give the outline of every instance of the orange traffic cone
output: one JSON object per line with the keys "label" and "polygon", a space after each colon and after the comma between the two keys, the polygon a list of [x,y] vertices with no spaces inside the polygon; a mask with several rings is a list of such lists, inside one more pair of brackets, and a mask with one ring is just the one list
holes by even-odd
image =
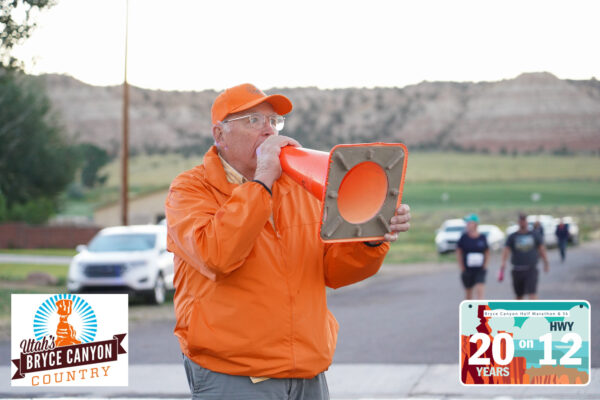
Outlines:
{"label": "orange traffic cone", "polygon": [[407,161],[407,150],[403,144],[372,143],[368,144],[346,144],[335,146],[330,153],[288,146],[282,149],[280,159],[283,171],[300,184],[322,202],[320,237],[325,242],[339,242],[380,240],[389,229],[389,222],[401,200]]}

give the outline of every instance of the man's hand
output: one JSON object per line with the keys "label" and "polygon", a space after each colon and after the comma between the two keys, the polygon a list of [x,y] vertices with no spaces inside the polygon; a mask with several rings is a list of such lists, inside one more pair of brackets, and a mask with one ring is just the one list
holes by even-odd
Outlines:
{"label": "man's hand", "polygon": [[399,232],[405,232],[409,230],[410,226],[410,221],[411,217],[410,212],[410,207],[405,204],[401,204],[396,211],[396,215],[393,216],[390,221],[390,231],[384,235],[384,242],[393,242],[397,240]]}
{"label": "man's hand", "polygon": [[257,165],[254,177],[254,179],[258,180],[265,184],[267,187],[272,188],[274,181],[278,179],[282,172],[279,157],[281,148],[290,145],[296,147],[300,147],[300,144],[295,140],[286,136],[277,136],[273,135],[266,139],[256,150],[257,158]]}

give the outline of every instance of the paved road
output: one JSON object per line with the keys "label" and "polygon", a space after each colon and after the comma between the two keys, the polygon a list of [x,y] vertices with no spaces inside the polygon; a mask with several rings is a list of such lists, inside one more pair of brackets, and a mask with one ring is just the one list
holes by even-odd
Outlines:
{"label": "paved road", "polygon": [[[378,275],[358,284],[329,292],[328,304],[340,324],[339,338],[334,363],[368,363],[419,364],[456,363],[458,358],[458,307],[463,298],[463,293],[456,264],[433,264],[408,266],[385,266]],[[550,250],[551,273],[541,275],[539,288],[540,298],[561,300],[566,299],[588,300],[592,307],[592,321],[600,321],[600,241],[584,244],[570,251],[566,264],[561,264],[556,250]],[[179,362],[178,345],[172,334],[173,319],[134,323],[131,327],[130,363]],[[499,254],[494,254],[487,280],[487,299],[514,299],[509,279],[500,284],[495,280],[499,263]],[[600,367],[600,347],[597,343],[592,349],[592,367]],[[592,325],[592,338],[600,338],[600,324],[596,323]]]}
{"label": "paved road", "polygon": [[[382,274],[358,287],[351,287],[332,293],[329,297],[329,304],[341,327],[334,362],[355,363],[385,362],[390,363],[455,363],[458,357],[458,307],[464,296],[460,283],[457,265],[450,264],[424,274],[403,276],[401,269],[386,268]],[[557,250],[549,250],[551,269],[549,274],[541,274],[539,289],[540,299],[564,300],[569,299],[588,300],[592,307],[592,321],[600,321],[600,242],[586,243],[569,253],[566,263],[560,264]],[[497,253],[492,259],[491,268],[487,278],[486,297],[490,299],[514,299],[510,278],[502,283],[496,281],[500,258]],[[597,343],[592,349],[593,366],[600,367],[600,347]],[[592,325],[591,338],[600,338],[600,324],[596,323]]]}
{"label": "paved road", "polygon": [[[340,333],[334,363],[390,363],[397,364],[416,363],[457,363],[458,323],[458,305],[463,300],[456,264],[427,264],[406,266],[385,266],[379,274],[359,284],[329,292],[328,300],[330,308],[340,323]],[[550,250],[551,273],[541,275],[539,289],[541,299],[586,299],[592,304],[592,321],[600,321],[600,242],[590,242],[570,250],[566,263],[560,264],[556,250]],[[174,322],[170,306],[165,306],[156,315],[150,310],[130,323],[130,362],[135,364],[158,363],[176,363],[180,362],[178,344],[172,333]],[[486,297],[492,299],[512,299],[513,295],[509,280],[499,284],[495,279],[499,262],[499,254],[494,254],[487,280]],[[592,366],[600,367],[600,346],[596,345],[592,347]],[[0,340],[0,357],[9,358],[9,343]],[[600,323],[592,324],[592,338],[600,338]]]}
{"label": "paved road", "polygon": [[[600,346],[593,341],[600,337],[600,324],[592,322],[592,384],[588,387],[559,390],[552,388],[480,388],[476,390],[462,387],[457,383],[458,341],[458,306],[463,296],[456,265],[451,263],[438,265],[386,266],[378,275],[362,283],[330,292],[327,300],[341,326],[336,356],[329,376],[333,398],[422,398],[435,399],[504,398],[529,398],[600,399]],[[161,308],[162,318],[138,318],[130,323],[129,355],[131,367],[129,392],[112,392],[112,395],[133,396],[148,392],[160,397],[186,397],[186,391],[177,343],[172,333],[174,323],[169,306]],[[591,242],[570,250],[566,264],[559,264],[557,250],[549,251],[552,271],[541,276],[539,291],[542,299],[586,299],[592,304],[592,321],[600,321],[600,242]],[[500,259],[496,253],[488,276],[487,299],[512,299],[513,295],[509,282],[499,283],[494,280]],[[172,375],[174,390],[168,393],[154,390],[147,385],[155,378],[162,382],[167,373]],[[9,342],[0,340],[0,358],[9,360]],[[9,390],[5,393],[20,397],[26,393]],[[108,392],[93,392],[95,397],[106,396]]]}

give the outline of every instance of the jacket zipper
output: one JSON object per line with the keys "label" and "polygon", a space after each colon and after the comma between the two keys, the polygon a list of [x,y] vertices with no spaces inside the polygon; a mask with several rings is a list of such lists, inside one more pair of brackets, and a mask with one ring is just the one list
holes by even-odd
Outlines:
{"label": "jacket zipper", "polygon": [[[290,284],[289,275],[290,271],[289,268],[283,247],[282,238],[278,231],[276,227],[275,218],[276,212],[273,212],[273,226],[277,239],[281,259],[284,266],[283,274],[284,274],[289,297],[290,313],[290,342],[292,361],[292,371],[296,370],[296,363],[294,332],[294,299]],[[279,206],[276,211],[279,211]]]}

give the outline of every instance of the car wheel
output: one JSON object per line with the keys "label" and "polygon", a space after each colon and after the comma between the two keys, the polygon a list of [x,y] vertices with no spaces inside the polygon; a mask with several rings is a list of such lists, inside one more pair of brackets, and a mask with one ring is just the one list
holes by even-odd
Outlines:
{"label": "car wheel", "polygon": [[154,287],[151,293],[150,297],[151,303],[159,305],[165,303],[166,293],[166,287],[164,279],[162,275],[163,274],[159,274],[156,279]]}

